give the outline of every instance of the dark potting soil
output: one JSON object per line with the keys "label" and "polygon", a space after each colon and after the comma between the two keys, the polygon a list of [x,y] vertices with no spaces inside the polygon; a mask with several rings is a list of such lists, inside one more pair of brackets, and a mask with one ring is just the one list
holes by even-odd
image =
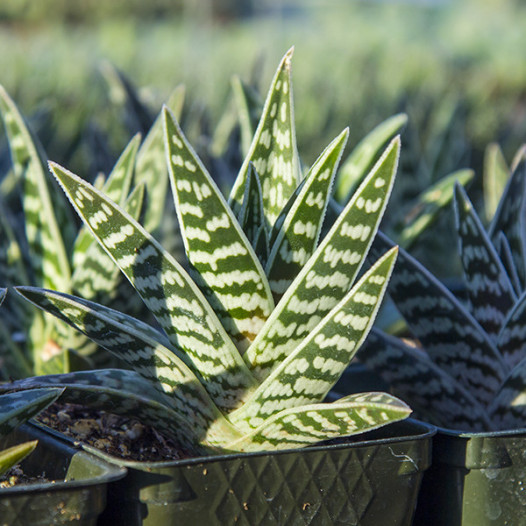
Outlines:
{"label": "dark potting soil", "polygon": [[136,420],[113,414],[91,409],[75,404],[55,403],[37,416],[37,421],[75,440],[92,446],[107,454],[127,460],[142,461],[148,462],[178,460],[192,457],[192,454],[153,428]]}
{"label": "dark potting soil", "polygon": [[36,476],[30,476],[24,473],[23,469],[19,465],[15,465],[0,477],[0,489],[12,487],[18,485],[23,485],[41,483],[50,483],[55,482],[49,479],[43,474]]}

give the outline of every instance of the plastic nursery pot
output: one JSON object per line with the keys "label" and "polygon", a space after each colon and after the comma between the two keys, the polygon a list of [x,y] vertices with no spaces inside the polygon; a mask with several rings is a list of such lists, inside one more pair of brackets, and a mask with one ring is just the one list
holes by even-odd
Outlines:
{"label": "plastic nursery pot", "polygon": [[526,429],[487,433],[461,433],[440,428],[433,440],[433,464],[425,474],[415,518],[415,526],[452,526],[519,525],[526,524]]}
{"label": "plastic nursery pot", "polygon": [[61,442],[44,432],[32,426],[23,426],[0,441],[0,450],[27,440],[38,440],[37,448],[20,464],[25,474],[30,477],[38,477],[42,475],[54,482],[37,482],[0,489],[0,525],[5,526],[42,526],[74,524],[78,526],[96,525],[99,516],[105,507],[109,483],[125,476],[126,472],[124,468],[110,464],[99,458]]}
{"label": "plastic nursery pot", "polygon": [[341,439],[322,446],[268,453],[255,453],[199,458],[178,461],[147,463],[124,461],[96,452],[100,456],[127,468],[129,473],[124,479],[110,485],[108,497],[112,504],[101,517],[99,524],[135,526],[161,524],[179,525],[198,524],[215,525],[238,524],[247,526],[313,524],[318,525],[409,526],[412,522],[417,496],[423,473],[430,463],[431,438],[436,430],[431,426],[410,420],[394,424],[362,436],[361,441]]}

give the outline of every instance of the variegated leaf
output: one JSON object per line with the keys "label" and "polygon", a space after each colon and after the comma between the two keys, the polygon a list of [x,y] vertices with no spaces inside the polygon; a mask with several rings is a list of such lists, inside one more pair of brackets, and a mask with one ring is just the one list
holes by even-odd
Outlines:
{"label": "variegated leaf", "polygon": [[34,416],[47,407],[61,395],[63,390],[54,388],[42,389],[28,391],[7,393],[0,396],[0,437],[5,436],[22,424]]}
{"label": "variegated leaf", "polygon": [[298,184],[299,166],[297,158],[293,108],[291,76],[291,61],[293,50],[291,48],[283,58],[274,77],[264,106],[263,113],[256,131],[248,154],[242,166],[231,191],[229,203],[236,216],[241,207],[247,177],[249,162],[253,163],[260,177],[263,195],[263,203],[267,221],[271,227]]}
{"label": "variegated leaf", "polygon": [[522,291],[521,285],[509,243],[503,232],[499,232],[496,237],[495,246],[499,257],[504,267],[512,285],[516,296],[520,296]]}
{"label": "variegated leaf", "polygon": [[0,451],[0,476],[1,476],[14,466],[22,461],[27,456],[34,451],[39,441],[35,440],[33,441],[25,442]]}
{"label": "variegated leaf", "polygon": [[497,143],[491,143],[486,148],[484,158],[483,186],[485,211],[487,220],[491,221],[498,207],[498,203],[502,196],[510,173],[510,169],[507,164],[501,149]]}
{"label": "variegated leaf", "polygon": [[225,328],[240,350],[244,351],[262,327],[274,307],[272,296],[264,271],[251,245],[218,188],[184,136],[179,126],[169,111],[165,111],[166,152],[171,184],[183,239],[188,259],[197,272],[194,278]]}
{"label": "variegated leaf", "polygon": [[[266,222],[263,207],[262,194],[260,180],[256,170],[252,163],[250,163],[247,178],[247,182],[243,202],[238,219],[243,231],[248,239],[251,243],[260,261],[262,260],[263,255],[265,261],[268,256],[269,248],[268,232],[269,228]],[[256,249],[259,245],[261,253]]]}
{"label": "variegated leaf", "polygon": [[212,309],[198,288],[184,270],[145,230],[120,208],[83,180],[56,165],[50,166],[80,215],[103,247],[128,278],[167,334],[173,346],[187,354],[193,365],[194,372],[199,372],[205,383],[206,388],[219,408],[227,411],[236,407],[255,385],[255,380]]}
{"label": "variegated leaf", "polygon": [[269,418],[258,428],[238,441],[228,445],[227,449],[238,451],[258,451],[287,449],[304,447],[324,440],[363,433],[406,418],[411,413],[411,409],[401,401],[385,393],[362,393],[346,397],[329,404],[315,404],[292,408],[282,411]]}
{"label": "variegated leaf", "polygon": [[322,401],[346,368],[369,332],[384,295],[396,257],[397,249],[392,249],[376,263],[311,332],[295,350],[274,369],[242,407],[229,415],[231,420],[237,427],[253,429],[263,425],[268,418],[282,410]]}
{"label": "variegated leaf", "polygon": [[361,267],[377,229],[393,185],[398,161],[400,141],[397,137],[391,143],[343,211],[316,251],[300,272],[274,310],[270,318],[244,356],[256,376],[261,380],[268,376],[276,364],[285,359],[321,320],[343,297],[350,289]]}
{"label": "variegated leaf", "polygon": [[489,409],[493,424],[495,429],[507,430],[522,429],[526,427],[526,357],[514,367],[494,399]]}
{"label": "variegated leaf", "polygon": [[[136,134],[131,140],[119,158],[107,179],[102,187],[102,191],[112,200],[122,206],[124,206],[130,190],[137,153],[140,142],[140,135]],[[84,264],[85,253],[95,240],[87,228],[84,226],[80,229],[75,242],[73,256],[73,268],[76,269]]]}
{"label": "variegated leaf", "polygon": [[274,241],[266,265],[265,269],[273,295],[277,299],[281,297],[316,249],[328,201],[332,192],[332,185],[339,162],[348,137],[348,129],[346,129],[328,146],[313,165],[306,177],[306,181],[286,216]]}
{"label": "variegated leaf", "polygon": [[498,235],[502,231],[507,238],[521,283],[523,288],[526,281],[526,262],[525,258],[526,246],[526,227],[525,223],[526,205],[526,185],[525,181],[526,165],[526,159],[523,158],[511,174],[492,221],[489,228],[489,235],[495,243]]}
{"label": "variegated leaf", "polygon": [[357,356],[361,363],[379,375],[389,384],[391,393],[405,401],[413,410],[417,418],[421,418],[437,426],[466,431],[479,431],[491,429],[491,422],[483,406],[464,388],[452,377],[431,361],[428,355],[420,349],[409,345],[402,340],[373,328],[360,350]]}
{"label": "variegated leaf", "polygon": [[526,357],[526,293],[523,293],[509,313],[498,336],[497,343],[500,352],[510,369],[510,370]]}
{"label": "variegated leaf", "polygon": [[432,185],[419,195],[414,200],[409,206],[409,209],[402,213],[403,217],[400,221],[393,220],[396,225],[391,233],[396,242],[406,249],[409,249],[421,234],[432,225],[437,218],[438,214],[442,211],[449,205],[453,198],[455,181],[465,187],[472,179],[475,173],[471,170],[459,170],[441,179],[436,183]]}
{"label": "variegated leaf", "polygon": [[[389,285],[389,293],[413,333],[418,339],[433,361],[468,391],[484,406],[488,405],[508,372],[508,368],[497,349],[475,319],[443,285],[403,249],[400,249],[397,264]],[[379,232],[376,237],[370,252],[372,257],[378,256],[394,244]]]}
{"label": "variegated leaf", "polygon": [[[0,107],[9,140],[14,170],[19,178],[23,177],[24,187],[24,210],[26,226],[26,235],[30,248],[31,255],[30,259],[37,284],[47,287],[63,290],[69,290],[70,278],[69,262],[61,232],[58,226],[56,213],[62,208],[66,208],[65,203],[56,207],[53,203],[41,156],[33,139],[13,101],[9,97],[0,85]],[[60,224],[65,232],[74,223],[66,221]]]}
{"label": "variegated leaf", "polygon": [[359,142],[342,165],[336,180],[335,195],[336,200],[343,203],[347,202],[379,157],[380,153],[387,143],[393,139],[406,125],[408,118],[406,114],[401,113],[393,116],[378,125]]}
{"label": "variegated leaf", "polygon": [[508,313],[515,303],[517,298],[505,269],[490,239],[464,190],[458,184],[455,189],[455,213],[460,255],[466,281],[471,313],[495,344]]}

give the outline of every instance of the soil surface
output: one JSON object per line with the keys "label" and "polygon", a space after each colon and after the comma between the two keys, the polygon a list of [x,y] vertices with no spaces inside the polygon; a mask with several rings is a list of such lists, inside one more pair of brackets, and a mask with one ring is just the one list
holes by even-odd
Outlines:
{"label": "soil surface", "polygon": [[12,487],[18,485],[22,485],[41,483],[45,483],[54,482],[49,479],[43,474],[39,476],[30,476],[25,474],[20,466],[15,465],[0,477],[0,488],[7,488]]}
{"label": "soil surface", "polygon": [[190,453],[151,427],[143,424],[136,420],[104,412],[86,408],[80,405],[72,404],[55,403],[37,416],[37,421],[78,441],[92,446],[106,453],[126,460],[147,461],[161,461],[178,460],[193,457]]}

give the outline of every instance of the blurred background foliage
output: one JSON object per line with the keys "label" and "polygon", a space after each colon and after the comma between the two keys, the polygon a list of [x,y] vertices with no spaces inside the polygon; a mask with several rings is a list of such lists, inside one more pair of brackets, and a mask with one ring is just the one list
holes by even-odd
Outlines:
{"label": "blurred background foliage", "polygon": [[186,89],[185,111],[194,116],[186,121],[200,124],[185,129],[196,144],[220,125],[232,97],[230,79],[235,74],[265,93],[276,64],[290,46],[295,45],[293,69],[298,147],[305,165],[312,162],[329,141],[346,126],[350,126],[351,147],[376,125],[395,113],[406,112],[410,120],[402,136],[402,181],[395,191],[415,195],[429,184],[457,168],[471,167],[481,174],[484,150],[489,142],[499,142],[508,160],[524,141],[526,128],[526,62],[523,56],[526,45],[526,2],[515,0],[264,0],[254,1],[216,0],[85,0],[79,3],[68,0],[1,0],[0,11],[0,81],[32,123],[50,158],[87,177],[102,166],[93,164],[93,149],[104,151],[109,167],[141,124],[126,119],[123,94],[109,81],[115,66],[133,84],[151,119],[176,86],[184,82]]}

